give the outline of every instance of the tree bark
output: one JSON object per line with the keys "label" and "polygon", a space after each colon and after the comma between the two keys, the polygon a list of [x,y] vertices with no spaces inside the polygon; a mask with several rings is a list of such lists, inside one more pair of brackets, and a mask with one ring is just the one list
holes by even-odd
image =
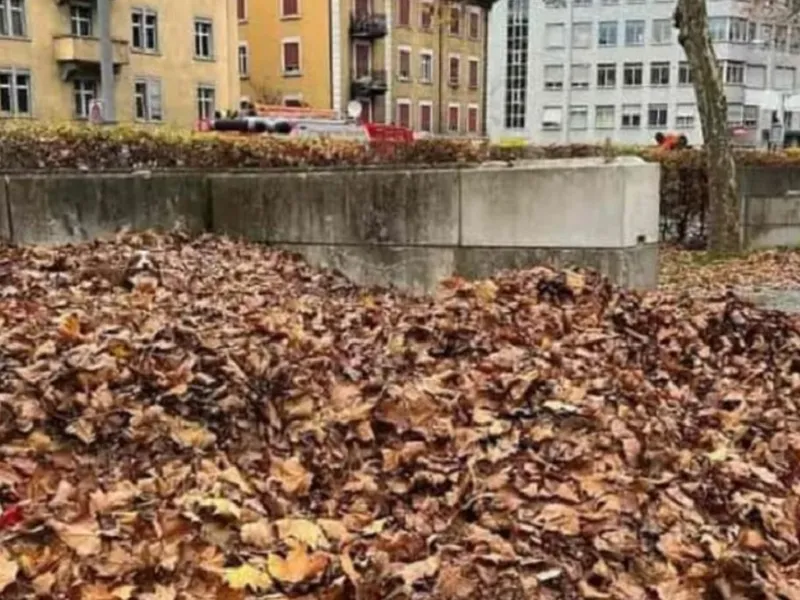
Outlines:
{"label": "tree bark", "polygon": [[741,228],[740,205],[736,174],[736,168],[727,121],[727,105],[721,76],[708,28],[708,21],[705,0],[678,0],[674,15],[675,26],[679,31],[679,41],[685,52],[691,71],[703,133],[708,175],[709,211],[709,250],[714,253],[723,254],[741,250]]}

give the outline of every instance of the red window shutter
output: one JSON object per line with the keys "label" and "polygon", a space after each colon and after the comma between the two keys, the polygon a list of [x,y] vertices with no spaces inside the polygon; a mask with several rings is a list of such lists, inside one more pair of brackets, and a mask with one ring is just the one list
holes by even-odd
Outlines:
{"label": "red window shutter", "polygon": [[356,44],[356,59],[355,61],[356,77],[362,77],[369,74],[371,47],[364,44]]}
{"label": "red window shutter", "polygon": [[461,10],[456,7],[451,8],[450,23],[450,34],[455,35],[459,35],[460,31]]}
{"label": "red window shutter", "polygon": [[420,20],[421,28],[427,30],[431,28],[432,22],[432,17],[433,5],[429,3],[426,3],[421,6],[420,16]]}
{"label": "red window shutter", "polygon": [[406,51],[400,51],[399,56],[399,71],[401,77],[410,77],[411,72],[410,61],[410,53]]}
{"label": "red window shutter", "polygon": [[420,108],[420,130],[425,131],[431,131],[432,127],[431,120],[431,106],[427,105],[422,105]]}
{"label": "red window shutter", "polygon": [[475,107],[468,108],[468,130],[471,134],[477,132],[478,128],[478,111]]}
{"label": "red window shutter", "polygon": [[480,15],[472,11],[469,16],[469,27],[470,37],[477,40],[480,36]]}
{"label": "red window shutter", "polygon": [[238,0],[237,5],[237,14],[238,20],[244,20],[246,17],[246,0]]}
{"label": "red window shutter", "polygon": [[357,16],[364,16],[370,14],[370,0],[356,0],[355,8],[355,12]]}
{"label": "red window shutter", "polygon": [[449,130],[453,132],[458,131],[459,127],[459,111],[458,107],[450,107],[448,112],[449,116],[448,120],[449,122]]}
{"label": "red window shutter", "polygon": [[299,14],[298,13],[298,0],[283,0],[283,16],[295,15]]}
{"label": "red window shutter", "polygon": [[410,104],[398,104],[398,124],[404,127],[410,127]]}
{"label": "red window shutter", "polygon": [[299,70],[299,44],[295,42],[284,43],[284,68],[286,71],[295,70]]}
{"label": "red window shutter", "polygon": [[469,86],[472,88],[477,88],[479,85],[479,63],[476,61],[471,61],[469,68]]}
{"label": "red window shutter", "polygon": [[398,0],[399,5],[398,12],[398,24],[402,26],[406,26],[410,25],[410,0]]}

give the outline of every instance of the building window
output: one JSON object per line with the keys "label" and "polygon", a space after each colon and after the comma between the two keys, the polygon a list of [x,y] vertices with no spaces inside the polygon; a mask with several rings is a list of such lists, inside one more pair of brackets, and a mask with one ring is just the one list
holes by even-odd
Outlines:
{"label": "building window", "polygon": [[31,76],[29,72],[25,70],[7,69],[0,69],[0,117],[10,117],[29,116],[32,114],[31,103]]}
{"label": "building window", "polygon": [[471,9],[469,13],[469,19],[468,28],[469,36],[472,40],[476,40],[480,39],[480,26],[481,16],[480,9]]}
{"label": "building window", "polygon": [[398,26],[410,26],[411,20],[411,14],[410,0],[397,0],[398,6],[398,12],[397,10],[398,17],[397,22]]}
{"label": "building window", "polygon": [[623,86],[628,87],[637,87],[642,85],[643,75],[643,67],[642,63],[624,63],[623,68]]}
{"label": "building window", "polygon": [[453,133],[458,133],[460,130],[460,105],[456,104],[452,104],[448,106],[448,132]]}
{"label": "building window", "polygon": [[744,82],[744,63],[737,61],[722,61],[723,71],[723,77],[724,83],[731,85],[742,85]]}
{"label": "building window", "polygon": [[573,0],[574,6],[577,7],[591,7],[592,5],[592,0]]}
{"label": "building window", "polygon": [[433,128],[432,119],[432,102],[420,102],[419,123],[419,130],[425,132],[432,132]]}
{"label": "building window", "polygon": [[560,130],[562,126],[563,114],[562,106],[546,106],[543,108],[542,119],[542,130]]}
{"label": "building window", "polygon": [[668,109],[666,104],[650,104],[648,107],[648,127],[654,128],[665,127],[667,126],[668,118]]}
{"label": "building window", "polygon": [[420,81],[426,83],[431,83],[433,79],[433,52],[430,50],[425,50],[420,53]]}
{"label": "building window", "polygon": [[738,126],[742,125],[744,118],[744,105],[739,103],[730,103],[727,107],[727,124],[734,126]]}
{"label": "building window", "polygon": [[685,129],[693,129],[695,125],[695,116],[696,108],[694,104],[678,104],[676,107],[676,128]]}
{"label": "building window", "polygon": [[[791,53],[796,54],[800,53],[800,27],[795,26],[790,28],[790,40],[789,44]],[[755,39],[754,35],[753,37],[749,37],[750,41],[751,40]],[[755,24],[750,23],[751,26]]]}
{"label": "building window", "polygon": [[238,65],[239,73],[240,77],[249,77],[249,48],[247,42],[241,42],[238,47]]}
{"label": "building window", "polygon": [[727,31],[728,19],[725,17],[711,17],[708,19],[709,31],[712,41],[717,41],[719,42],[727,40]]}
{"label": "building window", "polygon": [[432,26],[432,16],[435,10],[432,2],[426,1],[421,3],[420,10],[420,27],[423,31],[427,31],[431,30]]}
{"label": "building window", "polygon": [[766,65],[760,65],[748,64],[746,67],[746,86],[750,88],[763,89],[766,87]]}
{"label": "building window", "polygon": [[71,35],[81,37],[91,37],[93,34],[93,12],[90,5],[80,4],[70,4]]}
{"label": "building window", "polygon": [[570,106],[569,123],[570,130],[586,130],[588,127],[588,106]]}
{"label": "building window", "polygon": [[157,79],[137,79],[135,82],[135,109],[136,119],[140,121],[159,122],[163,120],[162,107],[162,102],[161,81]]}
{"label": "building window", "polygon": [[[729,23],[728,40],[737,43],[743,43],[748,41],[748,22],[745,18],[735,17],[730,19]],[[787,30],[785,26],[783,27],[784,39],[784,43],[786,40]]]}
{"label": "building window", "polygon": [[458,86],[460,77],[460,57],[455,55],[449,57],[449,82],[451,86]]}
{"label": "building window", "polygon": [[97,98],[97,92],[98,84],[96,79],[82,78],[73,80],[74,107],[74,113],[76,118],[83,119],[88,119],[90,115],[90,106],[92,101]]}
{"label": "building window", "polygon": [[470,89],[478,89],[480,80],[479,73],[479,59],[475,58],[469,58],[468,85]]}
{"label": "building window", "polygon": [[630,20],[625,22],[625,46],[642,46],[645,42],[645,21],[641,20]]}
{"label": "building window", "polygon": [[673,22],[669,19],[655,19],[652,23],[652,38],[653,44],[667,44],[671,43],[673,34]]}
{"label": "building window", "polygon": [[216,110],[215,95],[215,87],[208,85],[200,85],[197,89],[197,97],[198,119],[209,119],[213,118]]}
{"label": "building window", "polygon": [[595,111],[595,129],[614,129],[615,125],[615,107],[612,105],[597,105]]}
{"label": "building window", "polygon": [[786,67],[778,66],[775,70],[774,77],[775,75],[775,83],[774,88],[782,90],[792,90],[795,86],[795,67]]}
{"label": "building window", "polygon": [[0,36],[22,37],[26,36],[25,0],[0,0]]}
{"label": "building window", "polygon": [[467,113],[467,129],[468,133],[478,133],[479,129],[479,108],[474,105],[469,105]]}
{"label": "building window", "polygon": [[652,62],[650,65],[650,85],[657,86],[665,86],[669,85],[670,73],[670,62]]}
{"label": "building window", "polygon": [[410,101],[406,99],[397,100],[397,125],[411,129],[411,105]]}
{"label": "building window", "polygon": [[205,19],[196,19],[194,24],[195,40],[195,58],[209,59],[213,58],[214,49],[213,46],[213,26],[212,21]]}
{"label": "building window", "polygon": [[402,80],[409,80],[411,77],[411,48],[398,48],[398,78]]}
{"label": "building window", "polygon": [[688,62],[683,61],[679,63],[678,76],[678,85],[692,85],[693,82],[691,68]]}
{"label": "building window", "polygon": [[461,32],[461,11],[460,7],[456,6],[452,6],[450,10],[449,27],[449,34],[455,36],[459,36]]}
{"label": "building window", "polygon": [[564,65],[545,65],[544,70],[544,89],[549,90],[559,90],[563,89],[564,71]]}
{"label": "building window", "polygon": [[507,19],[506,62],[506,87],[504,105],[504,124],[506,129],[524,129],[526,124],[527,82],[529,35],[529,9],[528,0],[518,0],[510,4]]}
{"label": "building window", "polygon": [[746,105],[744,108],[744,116],[743,125],[748,128],[755,128],[758,126],[759,114],[759,107],[755,105]]}
{"label": "building window", "polygon": [[353,47],[354,55],[354,74],[357,79],[365,78],[369,78],[370,76],[372,65],[372,45],[368,42],[356,42]]}
{"label": "building window", "polygon": [[299,16],[299,0],[281,0],[281,17],[295,17]]}
{"label": "building window", "polygon": [[591,66],[588,64],[573,64],[571,67],[571,85],[572,89],[588,89],[590,86],[590,76]]}
{"label": "building window", "polygon": [[557,9],[566,8],[567,4],[567,0],[545,0],[544,4],[546,8]]}
{"label": "building window", "polygon": [[[789,31],[788,26],[784,25],[777,25],[775,32],[775,47],[778,51],[782,52],[786,52],[788,47],[788,39]],[[745,39],[741,40],[736,41],[748,41]]]}
{"label": "building window", "polygon": [[588,22],[582,23],[574,23],[572,30],[572,44],[573,48],[589,48],[591,45],[591,40],[592,24]]}
{"label": "building window", "polygon": [[637,128],[641,127],[641,105],[626,104],[628,105],[622,105],[621,127],[627,129]]}
{"label": "building window", "polygon": [[294,76],[300,74],[300,44],[299,40],[284,40],[282,44],[282,52],[283,74]]}
{"label": "building window", "polygon": [[247,10],[247,0],[237,0],[237,16],[239,23],[247,20],[248,11]]}
{"label": "building window", "polygon": [[597,88],[612,88],[616,87],[616,63],[599,63],[597,66]]}
{"label": "building window", "polygon": [[545,27],[545,43],[547,48],[563,48],[565,44],[565,27],[563,23],[548,23]]}
{"label": "building window", "polygon": [[132,12],[132,47],[137,50],[154,52],[158,50],[158,19],[156,13],[150,10],[144,9],[134,9]]}
{"label": "building window", "polygon": [[613,47],[617,46],[618,30],[618,25],[616,21],[607,21],[598,23],[598,45],[601,47]]}
{"label": "building window", "polygon": [[[764,48],[771,48],[773,41],[773,29],[772,25],[768,24],[762,24],[761,27],[762,32],[760,38],[763,42]],[[758,38],[758,36],[755,37]]]}

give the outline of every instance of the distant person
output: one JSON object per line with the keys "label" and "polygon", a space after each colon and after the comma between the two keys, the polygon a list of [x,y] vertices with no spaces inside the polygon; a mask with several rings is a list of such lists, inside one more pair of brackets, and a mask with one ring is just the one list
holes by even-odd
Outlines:
{"label": "distant person", "polygon": [[654,137],[657,145],[660,149],[669,150],[675,149],[679,146],[680,142],[680,138],[674,134],[665,134],[661,132],[657,132]]}

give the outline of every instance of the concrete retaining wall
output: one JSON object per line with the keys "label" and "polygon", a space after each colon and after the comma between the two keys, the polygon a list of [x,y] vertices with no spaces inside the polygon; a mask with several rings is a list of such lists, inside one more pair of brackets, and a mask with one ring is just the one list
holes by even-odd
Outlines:
{"label": "concrete retaining wall", "polygon": [[526,267],[543,263],[559,267],[582,265],[599,269],[621,285],[649,289],[657,284],[658,201],[659,166],[624,156],[609,164],[600,159],[546,160],[510,167],[489,166],[467,169],[314,171],[309,172],[109,174],[7,176],[0,190],[0,236],[17,243],[61,243],[88,240],[128,227],[135,229],[168,229],[180,222],[192,232],[211,231],[302,252],[315,265],[335,267],[362,284],[393,284],[416,291],[432,290],[440,279],[456,273],[472,278],[488,276],[502,269]]}
{"label": "concrete retaining wall", "polygon": [[800,247],[800,169],[785,167],[746,167],[740,172],[740,191],[743,204],[744,220],[744,237],[747,248],[765,248],[779,246]]}

